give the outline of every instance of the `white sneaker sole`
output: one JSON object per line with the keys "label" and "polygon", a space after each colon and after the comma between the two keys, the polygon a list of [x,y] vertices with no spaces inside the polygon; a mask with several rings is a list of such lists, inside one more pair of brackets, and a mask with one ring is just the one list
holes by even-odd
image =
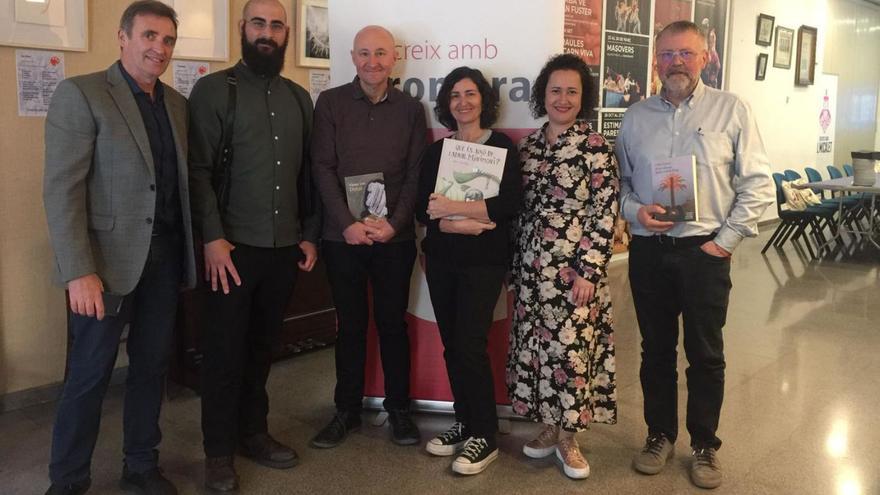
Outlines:
{"label": "white sneaker sole", "polygon": [[561,454],[558,449],[555,449],[556,456],[562,464],[564,473],[566,476],[572,479],[586,479],[590,474],[590,469],[588,463],[586,468],[581,469],[577,469],[573,468],[566,464]]}
{"label": "white sneaker sole", "polygon": [[449,445],[444,445],[437,443],[436,444],[433,439],[426,444],[425,449],[430,454],[437,456],[445,457],[453,455],[465,445],[465,441]]}
{"label": "white sneaker sole", "polygon": [[453,472],[464,475],[471,475],[478,474],[484,471],[488,466],[492,462],[498,457],[498,448],[491,453],[484,460],[477,463],[461,462],[457,459],[453,462],[452,467]]}
{"label": "white sneaker sole", "polygon": [[547,447],[542,449],[538,449],[530,447],[527,445],[523,445],[522,452],[528,457],[536,459],[539,459],[547,457],[553,454],[556,450],[556,446]]}

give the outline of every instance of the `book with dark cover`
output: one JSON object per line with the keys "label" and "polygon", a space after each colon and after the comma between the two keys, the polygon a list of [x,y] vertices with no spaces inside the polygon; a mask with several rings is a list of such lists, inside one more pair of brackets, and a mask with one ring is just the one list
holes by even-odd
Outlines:
{"label": "book with dark cover", "polygon": [[653,203],[659,205],[665,209],[666,213],[653,215],[656,220],[677,222],[698,221],[699,219],[696,161],[694,155],[688,155],[671,158],[667,160],[652,163],[652,179]]}
{"label": "book with dark cover", "polygon": [[369,217],[376,218],[383,218],[388,216],[388,209],[386,203],[384,176],[381,172],[345,177],[344,181],[347,203],[351,213],[356,219],[361,220]]}

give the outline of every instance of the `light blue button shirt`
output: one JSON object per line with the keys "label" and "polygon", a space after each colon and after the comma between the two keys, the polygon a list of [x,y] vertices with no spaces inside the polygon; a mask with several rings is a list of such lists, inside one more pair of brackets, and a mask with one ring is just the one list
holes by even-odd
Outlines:
{"label": "light blue button shirt", "polygon": [[715,243],[731,253],[744,238],[757,235],[757,223],[766,208],[775,201],[775,191],[768,159],[754,118],[748,105],[734,94],[707,87],[700,80],[692,94],[677,107],[660,96],[653,96],[628,108],[615,146],[621,174],[621,210],[625,219],[630,222],[632,234],[646,236],[656,235],[637,222],[637,213],[642,206],[651,202],[652,194],[651,163],[692,153],[696,158],[697,170],[699,221],[678,223],[664,234],[676,237],[707,235],[716,232]]}

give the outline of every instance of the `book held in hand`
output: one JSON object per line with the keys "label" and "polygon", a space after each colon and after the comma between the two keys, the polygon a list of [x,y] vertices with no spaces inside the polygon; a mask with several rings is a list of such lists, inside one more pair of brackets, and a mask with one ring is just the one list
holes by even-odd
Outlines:
{"label": "book held in hand", "polygon": [[443,142],[436,183],[434,192],[456,201],[478,201],[498,196],[508,149],[446,138]]}
{"label": "book held in hand", "polygon": [[344,182],[347,202],[350,212],[356,219],[361,220],[368,218],[384,218],[388,216],[388,209],[386,203],[386,197],[384,177],[383,172],[372,173],[345,177]]}
{"label": "book held in hand", "polygon": [[662,221],[684,222],[699,221],[696,161],[694,155],[686,155],[652,163],[652,181],[653,203],[661,206],[667,211],[662,214],[655,214],[654,219]]}

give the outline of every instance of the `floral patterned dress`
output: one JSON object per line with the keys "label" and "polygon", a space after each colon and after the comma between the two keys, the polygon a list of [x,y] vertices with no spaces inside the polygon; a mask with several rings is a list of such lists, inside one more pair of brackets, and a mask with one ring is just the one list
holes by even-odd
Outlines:
{"label": "floral patterned dress", "polygon": [[[591,422],[616,424],[616,389],[611,298],[606,278],[606,266],[611,256],[614,226],[617,214],[619,182],[616,160],[603,136],[593,131],[588,123],[579,121],[560,136],[554,146],[549,146],[544,136],[547,125],[525,138],[520,147],[526,205],[516,223],[513,275],[515,301],[507,379],[513,410],[518,414],[571,431],[584,430]],[[576,307],[570,300],[570,288],[576,274],[595,284],[595,296],[583,307]]]}

